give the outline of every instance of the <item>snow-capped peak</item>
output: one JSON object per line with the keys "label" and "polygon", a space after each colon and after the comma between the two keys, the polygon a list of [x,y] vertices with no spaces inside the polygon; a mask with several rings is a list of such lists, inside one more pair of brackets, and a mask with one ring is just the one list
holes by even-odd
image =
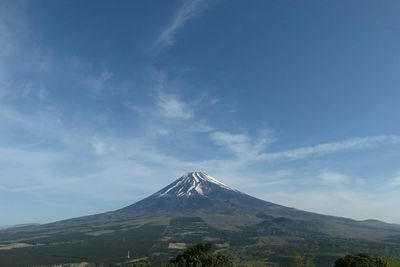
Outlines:
{"label": "snow-capped peak", "polygon": [[160,191],[155,194],[162,196],[169,195],[182,197],[183,196],[187,196],[200,195],[204,196],[215,190],[220,189],[235,191],[216,179],[202,172],[190,172],[180,178],[168,186],[164,188]]}

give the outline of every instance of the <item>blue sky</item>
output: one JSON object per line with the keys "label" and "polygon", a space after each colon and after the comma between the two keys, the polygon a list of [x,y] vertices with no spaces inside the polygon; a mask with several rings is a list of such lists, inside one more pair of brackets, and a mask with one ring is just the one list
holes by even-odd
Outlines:
{"label": "blue sky", "polygon": [[242,191],[266,200],[309,211],[361,219],[374,218],[400,224],[400,214],[394,212],[400,205],[400,74],[400,11],[400,1],[339,1],[231,0],[116,1],[0,1],[0,224],[35,222],[41,223],[116,209],[132,203],[154,192],[189,171],[203,171]]}

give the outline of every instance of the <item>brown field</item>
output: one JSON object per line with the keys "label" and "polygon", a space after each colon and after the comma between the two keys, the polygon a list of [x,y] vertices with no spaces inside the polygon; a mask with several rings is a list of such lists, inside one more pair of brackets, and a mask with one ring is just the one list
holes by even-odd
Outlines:
{"label": "brown field", "polygon": [[33,246],[33,245],[26,243],[11,243],[7,244],[0,244],[0,250],[8,250],[18,248],[22,248],[29,247]]}
{"label": "brown field", "polygon": [[184,243],[169,243],[168,248],[171,249],[186,249],[186,244]]}

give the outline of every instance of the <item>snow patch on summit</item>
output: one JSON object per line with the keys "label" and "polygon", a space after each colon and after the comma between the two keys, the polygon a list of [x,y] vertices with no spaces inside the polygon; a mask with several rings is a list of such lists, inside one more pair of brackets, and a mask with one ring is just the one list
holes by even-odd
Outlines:
{"label": "snow patch on summit", "polygon": [[165,195],[182,197],[187,196],[191,196],[200,195],[205,196],[210,193],[216,190],[226,190],[237,191],[230,188],[223,183],[212,177],[204,173],[200,172],[192,172],[183,176],[165,188],[155,194],[161,196],[167,196]]}

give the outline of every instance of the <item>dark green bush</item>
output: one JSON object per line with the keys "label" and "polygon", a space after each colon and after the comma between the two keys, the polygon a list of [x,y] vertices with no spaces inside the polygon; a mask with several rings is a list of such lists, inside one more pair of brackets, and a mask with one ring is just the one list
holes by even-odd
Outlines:
{"label": "dark green bush", "polygon": [[365,253],[360,253],[362,254],[352,255],[348,255],[343,258],[336,260],[334,267],[388,267],[387,263],[384,260],[377,256]]}
{"label": "dark green bush", "polygon": [[210,242],[205,244],[198,244],[190,248],[183,252],[183,254],[179,255],[174,259],[169,261],[168,267],[233,267],[233,263],[230,258],[223,254],[218,253],[214,254],[210,252],[212,245]]}

